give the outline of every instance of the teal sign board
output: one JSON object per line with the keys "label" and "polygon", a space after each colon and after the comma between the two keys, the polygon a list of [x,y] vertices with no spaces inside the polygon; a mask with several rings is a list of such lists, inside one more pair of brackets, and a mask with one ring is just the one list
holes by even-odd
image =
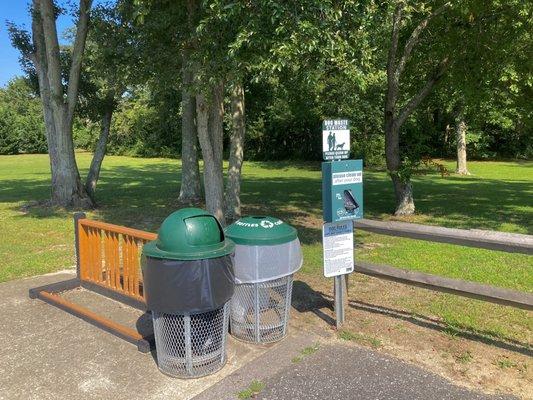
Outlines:
{"label": "teal sign board", "polygon": [[363,218],[363,181],[362,160],[343,160],[343,161],[322,162],[322,189],[323,211],[323,218],[325,222],[336,222]]}

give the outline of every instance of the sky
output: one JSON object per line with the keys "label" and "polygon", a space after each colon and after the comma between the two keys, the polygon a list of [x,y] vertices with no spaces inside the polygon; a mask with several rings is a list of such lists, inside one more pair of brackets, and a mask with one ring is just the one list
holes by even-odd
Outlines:
{"label": "sky", "polygon": [[[5,86],[7,82],[18,75],[24,75],[19,64],[19,52],[11,46],[6,25],[6,21],[14,22],[16,25],[21,26],[30,31],[31,29],[31,20],[28,9],[29,0],[0,0],[0,87]],[[57,22],[57,27],[59,35],[69,27],[73,25],[71,16],[60,16]],[[59,5],[67,2],[65,1],[59,1]]]}

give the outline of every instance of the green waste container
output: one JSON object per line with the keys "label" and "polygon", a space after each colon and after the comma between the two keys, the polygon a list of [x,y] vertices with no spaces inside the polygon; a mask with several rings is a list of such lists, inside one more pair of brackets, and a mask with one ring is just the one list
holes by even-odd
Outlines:
{"label": "green waste container", "polygon": [[171,214],[163,222],[158,232],[158,238],[144,246],[142,256],[143,285],[147,308],[152,312],[158,367],[163,373],[175,377],[200,377],[216,372],[226,363],[226,340],[228,328],[229,303],[234,291],[234,278],[233,261],[234,243],[225,237],[224,231],[215,217],[203,210],[196,208],[185,208]]}
{"label": "green waste container", "polygon": [[248,342],[261,343],[275,342],[286,336],[291,303],[293,276],[303,263],[301,248],[296,229],[277,218],[265,216],[248,216],[240,219],[226,229],[226,236],[236,242],[234,268],[236,285],[230,308],[230,333],[237,338]]}

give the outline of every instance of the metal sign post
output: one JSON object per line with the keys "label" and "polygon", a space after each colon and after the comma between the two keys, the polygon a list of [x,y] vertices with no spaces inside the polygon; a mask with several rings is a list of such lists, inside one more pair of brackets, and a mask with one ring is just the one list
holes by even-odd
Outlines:
{"label": "metal sign post", "polygon": [[347,278],[349,273],[353,272],[354,264],[353,220],[363,218],[363,192],[362,181],[363,177],[362,160],[347,160],[350,152],[350,139],[349,120],[324,120],[323,125],[323,154],[322,173],[323,227],[323,246],[324,276],[334,278],[334,303],[337,330],[341,327],[345,319],[345,304],[347,297]]}
{"label": "metal sign post", "polygon": [[335,276],[334,281],[334,286],[335,302],[334,306],[336,317],[336,328],[340,329],[345,320],[344,303],[344,298],[345,292],[343,289],[343,282],[346,275],[338,275],[340,276]]}
{"label": "metal sign post", "polygon": [[325,223],[323,226],[323,241],[324,275],[327,277],[334,277],[334,292],[335,302],[334,307],[336,315],[336,325],[339,329],[344,321],[344,307],[346,294],[346,279],[349,273],[353,272],[354,267],[353,246],[353,223],[350,221],[341,222]]}

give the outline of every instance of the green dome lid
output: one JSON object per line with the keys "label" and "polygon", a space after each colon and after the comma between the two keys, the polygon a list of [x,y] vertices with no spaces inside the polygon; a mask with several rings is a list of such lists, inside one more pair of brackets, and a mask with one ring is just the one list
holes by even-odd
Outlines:
{"label": "green dome lid", "polygon": [[248,216],[240,219],[226,228],[225,232],[227,237],[233,240],[236,244],[245,245],[276,245],[291,242],[297,238],[297,230],[281,220],[277,218],[265,216]]}
{"label": "green dome lid", "polygon": [[218,221],[214,216],[203,210],[198,208],[184,208],[169,215],[163,222],[158,231],[158,238],[144,245],[142,254],[149,257],[178,260],[194,260],[221,257],[229,254],[233,252],[235,247],[233,242],[225,238],[224,232]]}

